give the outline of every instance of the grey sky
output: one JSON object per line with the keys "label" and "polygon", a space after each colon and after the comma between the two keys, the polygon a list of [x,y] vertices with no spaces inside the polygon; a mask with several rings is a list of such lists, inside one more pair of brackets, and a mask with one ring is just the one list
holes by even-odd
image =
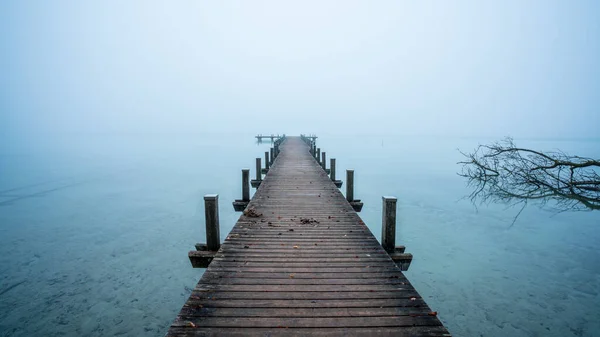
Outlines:
{"label": "grey sky", "polygon": [[600,124],[600,1],[518,1],[153,1],[3,1],[0,5],[1,88],[0,99],[0,130],[6,140],[64,133],[70,134],[141,133],[246,132],[406,134],[485,136],[597,137]]}

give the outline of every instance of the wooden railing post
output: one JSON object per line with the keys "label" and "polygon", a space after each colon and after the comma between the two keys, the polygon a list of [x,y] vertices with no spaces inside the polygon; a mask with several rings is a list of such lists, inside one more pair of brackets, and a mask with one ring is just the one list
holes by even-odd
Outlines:
{"label": "wooden railing post", "polygon": [[326,152],[322,152],[321,155],[322,155],[321,164],[322,167],[325,171],[326,169]]}
{"label": "wooden railing post", "polygon": [[335,158],[331,158],[330,161],[330,179],[335,182],[336,178],[336,160]]}
{"label": "wooden railing post", "polygon": [[330,175],[330,179],[333,181],[336,186],[336,187],[341,188],[343,183],[341,180],[336,180],[336,160],[335,158],[331,158],[330,161],[330,167],[329,171]]}
{"label": "wooden railing post", "polygon": [[383,203],[382,210],[382,230],[381,243],[383,248],[389,253],[395,252],[396,225],[396,212],[397,198],[392,196],[382,196]]}
{"label": "wooden railing post", "polygon": [[396,264],[402,271],[407,271],[413,259],[413,255],[409,253],[405,253],[405,246],[396,246],[396,218],[397,198],[393,196],[382,196],[382,229],[381,244],[384,249]]}
{"label": "wooden railing post", "polygon": [[269,169],[269,152],[265,152],[265,170],[268,171]]}
{"label": "wooden railing post", "polygon": [[346,172],[346,198],[348,202],[352,202],[354,199],[354,170],[352,169],[347,169]]}
{"label": "wooden railing post", "polygon": [[250,169],[242,169],[242,201],[250,201],[250,192],[249,173]]}
{"label": "wooden railing post", "polygon": [[272,146],[270,149],[270,165],[272,165],[274,160],[274,150]]}
{"label": "wooden railing post", "polygon": [[261,162],[261,158],[256,158],[256,179],[257,181],[261,181],[262,180],[262,176],[261,172],[262,168]]}
{"label": "wooden railing post", "polygon": [[356,212],[360,212],[362,210],[363,204],[360,199],[354,199],[354,170],[347,170],[346,180],[346,196],[347,200]]}
{"label": "wooden railing post", "polygon": [[256,158],[256,167],[255,165],[256,171],[256,179],[252,180],[251,179],[251,183],[252,187],[257,188],[259,187],[262,180],[262,176],[261,172],[262,172],[261,158]]}
{"label": "wooden railing post", "polygon": [[206,230],[207,250],[212,251],[218,251],[220,247],[220,227],[219,223],[218,200],[218,194],[209,194],[204,196],[205,208],[205,220]]}
{"label": "wooden railing post", "polygon": [[317,152],[316,159],[319,164],[320,164],[321,156],[321,149],[319,148],[317,148]]}

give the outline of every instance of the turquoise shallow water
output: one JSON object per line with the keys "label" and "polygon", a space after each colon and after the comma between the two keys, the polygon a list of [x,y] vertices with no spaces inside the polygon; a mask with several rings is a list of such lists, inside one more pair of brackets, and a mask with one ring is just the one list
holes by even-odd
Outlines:
{"label": "turquoise shallow water", "polygon": [[[78,141],[63,139],[34,149],[5,147],[0,155],[0,336],[44,335],[49,336],[163,335],[203,271],[192,269],[186,255],[195,242],[204,241],[202,195],[220,193],[221,237],[225,236],[238,218],[229,203],[240,194],[240,168],[254,168],[254,157],[263,157],[268,145],[254,145],[251,134],[222,137],[176,136],[88,138]],[[379,239],[382,195],[398,196],[398,242],[416,257],[406,274],[455,336],[595,336],[600,329],[600,230],[600,213],[553,213],[531,206],[525,209],[513,227],[509,226],[518,209],[507,209],[500,205],[482,206],[477,210],[467,201],[459,199],[468,193],[461,178],[457,176],[459,155],[457,148],[468,150],[486,139],[383,137],[345,137],[321,135],[319,146],[338,161],[338,176],[344,179],[343,169],[355,168],[356,196],[366,203],[360,215]],[[547,150],[558,148],[581,155],[600,157],[599,141],[516,140],[518,145]]]}

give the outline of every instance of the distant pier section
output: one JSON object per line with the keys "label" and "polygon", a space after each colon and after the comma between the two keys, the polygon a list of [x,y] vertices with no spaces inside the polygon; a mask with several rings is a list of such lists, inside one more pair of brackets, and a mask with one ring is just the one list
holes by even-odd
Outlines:
{"label": "distant pier section", "polygon": [[274,135],[276,134],[266,135],[259,134],[255,136],[256,139],[258,144],[262,144],[263,142],[263,140],[270,140],[271,143],[274,143],[276,140],[285,138],[285,134],[281,135],[277,134],[278,135]]}

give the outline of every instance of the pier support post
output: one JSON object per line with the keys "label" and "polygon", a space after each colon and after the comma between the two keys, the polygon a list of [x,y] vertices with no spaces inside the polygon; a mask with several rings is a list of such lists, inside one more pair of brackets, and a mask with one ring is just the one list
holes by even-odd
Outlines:
{"label": "pier support post", "polygon": [[274,161],[274,149],[272,146],[270,149],[270,165],[272,165]]}
{"label": "pier support post", "polygon": [[322,152],[321,154],[322,158],[321,161],[321,165],[324,170],[326,170],[326,152]]}
{"label": "pier support post", "polygon": [[412,261],[413,257],[411,253],[405,253],[405,246],[396,246],[395,242],[396,240],[396,218],[397,198],[393,196],[382,196],[382,228],[381,245],[386,251],[399,268],[403,271],[407,271]]}
{"label": "pier support post", "polygon": [[389,253],[394,251],[395,247],[396,225],[396,212],[397,198],[390,196],[382,196],[383,203],[382,210],[382,232],[381,243],[383,248]]}
{"label": "pier support post", "polygon": [[262,165],[261,164],[261,158],[256,158],[256,180],[260,181],[262,179],[261,170]]}
{"label": "pier support post", "polygon": [[348,202],[352,202],[354,197],[354,170],[350,169],[346,169],[346,198]]}
{"label": "pier support post", "polygon": [[250,194],[249,173],[250,169],[242,169],[242,200],[245,201],[250,201]]}
{"label": "pier support post", "polygon": [[265,167],[262,171],[263,175],[264,174],[268,173],[269,167],[269,152],[265,152]]}
{"label": "pier support post", "polygon": [[188,256],[193,267],[196,268],[207,268],[213,259],[220,246],[220,231],[218,205],[218,194],[209,194],[204,196],[205,216],[206,244],[198,243],[197,242],[195,251],[189,251]]}
{"label": "pier support post", "polygon": [[361,199],[354,199],[354,170],[350,169],[347,170],[346,179],[346,198],[347,200],[356,212],[360,212],[363,206],[363,203],[359,200]]}
{"label": "pier support post", "polygon": [[251,184],[253,188],[257,188],[259,187],[262,180],[262,176],[261,173],[262,169],[261,158],[256,158],[256,178],[255,180],[251,180]]}
{"label": "pier support post", "polygon": [[335,158],[331,158],[330,161],[330,179],[333,181],[335,181],[336,177],[335,178],[336,172],[335,173],[336,164],[336,160]]}
{"label": "pier support post", "polygon": [[241,212],[242,211],[246,208],[250,200],[250,196],[249,189],[250,191],[249,180],[249,169],[242,169],[242,199],[237,199],[232,203],[235,211]]}
{"label": "pier support post", "polygon": [[207,250],[212,251],[217,251],[220,247],[220,227],[219,223],[218,202],[218,195],[216,194],[204,195],[205,207],[206,237],[207,241]]}
{"label": "pier support post", "polygon": [[317,152],[316,159],[319,164],[320,164],[321,156],[321,149],[319,148],[317,148]]}
{"label": "pier support post", "polygon": [[342,181],[340,180],[336,180],[336,160],[335,158],[331,158],[330,161],[330,178],[338,188],[341,188],[342,184]]}

